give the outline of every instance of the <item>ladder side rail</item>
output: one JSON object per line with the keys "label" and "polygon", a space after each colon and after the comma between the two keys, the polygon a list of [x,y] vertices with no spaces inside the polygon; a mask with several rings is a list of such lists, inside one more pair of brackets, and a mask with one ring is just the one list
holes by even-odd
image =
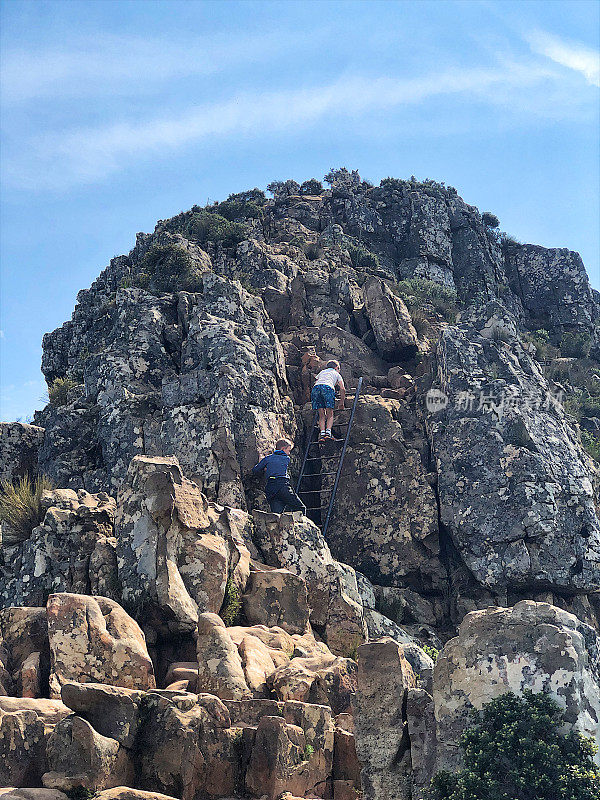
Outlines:
{"label": "ladder side rail", "polygon": [[347,430],[343,445],[333,488],[329,503],[326,519],[322,531],[324,537],[327,531],[334,503],[346,451],[356,407],[362,384],[364,378],[360,377],[358,383],[353,402]]}
{"label": "ladder side rail", "polygon": [[304,476],[306,464],[310,448],[312,443],[313,435],[319,411],[315,410],[313,415],[313,419],[309,434],[308,440],[303,459],[301,469],[298,480],[296,488],[296,493],[298,493],[300,489],[301,483]]}

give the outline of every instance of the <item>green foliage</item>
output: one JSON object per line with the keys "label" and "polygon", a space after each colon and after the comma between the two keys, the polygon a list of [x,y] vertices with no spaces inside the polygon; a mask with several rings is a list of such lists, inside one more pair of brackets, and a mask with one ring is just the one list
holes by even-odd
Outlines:
{"label": "green foliage", "polygon": [[435,664],[439,655],[439,650],[436,648],[425,643],[422,648],[425,653],[432,659]]}
{"label": "green foliage", "polygon": [[565,331],[561,340],[560,347],[561,355],[564,357],[586,358],[589,354],[591,345],[591,337],[585,332],[581,332]]}
{"label": "green foliage", "polygon": [[396,294],[403,299],[409,310],[421,309],[426,305],[430,305],[449,322],[454,322],[457,312],[457,292],[453,289],[424,278],[412,278],[398,282],[395,287]]}
{"label": "green foliage", "polygon": [[223,621],[228,628],[238,623],[241,612],[242,603],[240,590],[233,582],[229,576],[226,583],[223,603],[219,613]]}
{"label": "green foliage", "polygon": [[194,240],[201,244],[209,242],[220,242],[226,247],[234,247],[247,237],[245,228],[243,224],[231,221],[220,214],[203,210],[193,214],[185,226],[184,233],[186,237]]}
{"label": "green foliage", "polygon": [[249,191],[232,194],[224,201],[216,204],[212,206],[209,213],[216,213],[231,221],[242,218],[255,218],[260,219],[263,215],[263,207],[267,201],[264,192],[256,188]]}
{"label": "green foliage", "polygon": [[304,182],[300,185],[299,192],[300,195],[305,195],[318,196],[323,193],[323,186],[321,182],[314,178],[312,178]]}
{"label": "green foliage", "polygon": [[596,800],[600,795],[600,772],[592,760],[596,749],[592,741],[573,731],[564,736],[560,731],[564,718],[558,705],[546,693],[534,694],[527,689],[521,698],[509,692],[485,704],[481,712],[474,714],[474,724],[462,734],[459,744],[464,753],[464,768],[455,774],[439,772],[432,781],[432,799],[437,800]]}
{"label": "green foliage", "polygon": [[141,288],[156,292],[174,292],[183,290],[192,292],[201,290],[201,272],[187,251],[178,245],[154,243],[146,252],[139,261],[137,267],[136,283]]}
{"label": "green foliage", "polygon": [[550,338],[548,330],[541,328],[531,332],[526,332],[523,336],[524,340],[534,345],[535,349],[535,356],[538,361],[552,360],[557,354],[557,350],[550,343]]}
{"label": "green foliage", "polygon": [[48,394],[49,402],[55,406],[65,406],[68,400],[68,392],[80,384],[77,381],[70,377],[56,377],[48,387]]}
{"label": "green foliage", "polygon": [[344,244],[344,248],[348,251],[352,264],[356,268],[372,268],[376,269],[380,267],[379,259],[377,255],[372,253],[363,246],[350,241]]}
{"label": "green foliage", "polygon": [[309,760],[309,759],[314,753],[314,747],[310,744],[306,744],[304,751],[304,760]]}
{"label": "green foliage", "polygon": [[439,182],[429,178],[419,181],[414,175],[408,180],[390,177],[385,178],[380,182],[380,186],[389,190],[404,191],[420,191],[431,196],[436,196],[457,195],[457,191],[454,187],[447,185],[443,182]]}
{"label": "green foliage", "polygon": [[588,431],[582,430],[581,433],[581,442],[584,450],[596,461],[600,462],[600,438]]}
{"label": "green foliage", "polygon": [[494,229],[499,227],[499,220],[497,216],[490,212],[484,212],[482,215],[482,221],[484,225],[490,228]]}
{"label": "green foliage", "polygon": [[43,492],[54,488],[52,482],[45,476],[39,477],[32,481],[29,476],[23,476],[15,482],[6,481],[2,483],[0,495],[0,522],[4,522],[13,530],[20,540],[28,539],[34,527],[40,524],[43,518],[43,513],[41,502]]}
{"label": "green foliage", "polygon": [[65,791],[65,794],[72,800],[90,800],[96,796],[96,792],[90,789],[86,788],[82,786],[77,786]]}

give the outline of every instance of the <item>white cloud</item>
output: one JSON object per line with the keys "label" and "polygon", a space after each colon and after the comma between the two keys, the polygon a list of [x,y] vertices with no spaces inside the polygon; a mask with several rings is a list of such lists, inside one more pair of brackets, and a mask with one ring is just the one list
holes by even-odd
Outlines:
{"label": "white cloud", "polygon": [[600,87],[600,56],[599,52],[580,43],[564,40],[554,35],[541,31],[537,31],[528,36],[528,41],[533,51],[547,57],[557,63],[568,68],[582,73],[590,84]]}
{"label": "white cloud", "polygon": [[5,337],[4,331],[0,329],[0,339],[4,339]]}
{"label": "white cloud", "polygon": [[152,155],[160,156],[188,145],[231,135],[238,137],[253,137],[307,127],[326,118],[350,118],[416,104],[446,95],[466,95],[478,101],[509,104],[513,109],[518,105],[515,90],[535,86],[553,76],[552,70],[538,65],[507,63],[496,68],[456,70],[414,78],[380,78],[346,77],[322,86],[261,93],[244,93],[222,102],[194,106],[179,114],[141,121],[130,121],[42,136],[25,143],[26,157],[7,163],[5,178],[19,188],[57,188],[102,179],[141,157]]}
{"label": "white cloud", "polygon": [[197,38],[182,36],[176,41],[100,34],[96,36],[72,39],[62,47],[48,47],[35,50],[3,47],[1,58],[2,103],[11,105],[42,99],[128,95],[136,96],[154,91],[164,82],[194,76],[205,76],[245,64],[270,60],[282,53],[318,45],[319,35],[314,33],[304,35],[296,32],[274,31],[256,35],[216,36]]}

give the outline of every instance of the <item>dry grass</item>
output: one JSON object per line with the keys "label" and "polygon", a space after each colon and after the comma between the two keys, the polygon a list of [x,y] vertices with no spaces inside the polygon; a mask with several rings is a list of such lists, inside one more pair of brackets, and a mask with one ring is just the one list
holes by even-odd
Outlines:
{"label": "dry grass", "polygon": [[[14,482],[3,482],[0,494],[0,522],[5,523],[10,530],[7,541],[22,541],[28,538],[35,527],[40,524],[43,519],[43,511],[41,503],[43,492],[54,488],[52,482],[45,476],[39,477],[32,481],[28,475]],[[7,543],[6,535],[3,540]]]}

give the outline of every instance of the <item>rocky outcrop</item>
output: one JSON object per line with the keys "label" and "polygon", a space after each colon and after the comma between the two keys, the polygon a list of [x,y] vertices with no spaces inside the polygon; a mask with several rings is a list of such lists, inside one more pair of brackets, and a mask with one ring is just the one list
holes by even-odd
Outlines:
{"label": "rocky outcrop", "polygon": [[42,524],[35,528],[29,538],[11,547],[3,547],[1,552],[0,583],[0,605],[5,605],[44,606],[51,592],[91,593],[118,599],[116,559],[116,541],[113,535],[116,501],[103,492],[90,494],[84,490],[57,489],[43,493],[42,504],[45,514]]}
{"label": "rocky outcrop", "polygon": [[[276,184],[272,201],[256,190],[159,222],[152,234],[139,234],[131,254],[113,259],[90,288],[79,294],[73,318],[44,339],[43,367],[52,400],[31,426],[11,424],[0,430],[0,469],[6,477],[45,473],[59,486],[42,497],[43,521],[29,534],[5,535],[0,550],[0,765],[0,783],[47,792],[46,800],[97,791],[99,800],[318,797],[340,800],[426,800],[430,778],[440,767],[458,768],[457,742],[469,712],[506,691],[548,690],[565,710],[565,727],[598,738],[600,573],[599,495],[597,386],[600,304],[576,253],[517,244],[490,226],[496,223],[440,183],[387,179],[375,188],[347,170],[332,170],[326,191],[317,182]],[[267,513],[263,493],[249,469],[283,434],[294,440],[290,473],[295,477],[313,425],[309,397],[315,375],[329,358],[337,359],[348,390],[346,411],[336,413],[334,433],[341,438],[358,379],[363,378],[327,538],[323,537],[325,496],[336,476],[335,441],[313,446],[303,489],[310,515]],[[570,416],[552,396],[567,393]]]}

